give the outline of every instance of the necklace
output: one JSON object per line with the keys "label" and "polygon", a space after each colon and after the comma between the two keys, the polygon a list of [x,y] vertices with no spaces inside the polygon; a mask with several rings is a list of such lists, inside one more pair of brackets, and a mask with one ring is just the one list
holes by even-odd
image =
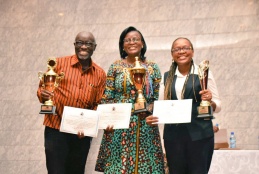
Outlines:
{"label": "necklace", "polygon": [[127,56],[125,60],[125,63],[132,66],[133,64],[134,66],[135,61],[131,62],[129,61],[129,57]]}
{"label": "necklace", "polygon": [[181,94],[181,99],[184,99],[184,95],[187,82],[189,78],[190,72],[190,70],[186,77],[183,87]]}
{"label": "necklace", "polygon": [[[184,95],[186,88],[187,82],[189,78],[191,71],[191,70],[193,66],[193,70],[192,74],[194,74],[194,68],[193,64],[190,68],[184,83],[183,88],[181,94],[181,99],[184,99]],[[193,91],[194,89],[194,75],[193,77]],[[195,100],[197,101],[195,93],[195,90],[194,92]]]}

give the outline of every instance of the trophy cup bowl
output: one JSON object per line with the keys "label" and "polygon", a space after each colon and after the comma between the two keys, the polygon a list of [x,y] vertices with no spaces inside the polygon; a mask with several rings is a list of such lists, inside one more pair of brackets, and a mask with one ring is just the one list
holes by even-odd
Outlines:
{"label": "trophy cup bowl", "polygon": [[142,66],[140,64],[140,60],[139,62],[138,57],[135,57],[136,61],[135,60],[135,65],[134,67],[130,69],[130,74],[131,80],[137,90],[137,97],[134,106],[134,114],[143,113],[143,112],[148,114],[152,114],[149,107],[143,94],[143,87],[145,83],[146,75],[146,69]]}
{"label": "trophy cup bowl", "polygon": [[[202,90],[206,90],[207,88],[208,80],[209,66],[209,62],[208,60],[204,60],[199,64],[198,73]],[[198,111],[198,116],[196,117],[201,118],[208,119],[212,119],[214,118],[213,113],[213,109],[210,102],[202,100],[200,104],[197,109]]]}
{"label": "trophy cup bowl", "polygon": [[[46,90],[52,92],[54,92],[55,88],[59,86],[60,80],[64,78],[64,74],[63,72],[59,75],[54,71],[57,65],[56,58],[49,58],[47,62],[48,70],[46,73],[40,72],[38,72],[38,76],[42,83],[42,87]],[[40,114],[55,114],[55,110],[56,108],[52,99],[51,97],[49,100],[45,101],[43,105],[41,105],[41,109]]]}

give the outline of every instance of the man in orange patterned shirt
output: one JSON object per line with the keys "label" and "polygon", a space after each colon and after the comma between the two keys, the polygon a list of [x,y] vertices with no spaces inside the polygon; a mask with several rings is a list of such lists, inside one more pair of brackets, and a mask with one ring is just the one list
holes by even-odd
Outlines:
{"label": "man in orange patterned shirt", "polygon": [[93,62],[91,57],[97,45],[96,44],[94,36],[89,32],[79,32],[76,37],[74,42],[75,50],[75,55],[57,58],[57,65],[54,71],[59,74],[63,71],[65,75],[58,86],[53,93],[42,88],[42,83],[40,82],[37,94],[40,102],[43,103],[51,98],[56,106],[56,111],[57,115],[45,114],[44,121],[45,128],[44,139],[47,169],[49,174],[83,174],[85,170],[85,165],[91,142],[91,137],[87,137],[80,133],[77,135],[60,132],[59,130],[61,122],[64,106],[68,106],[95,110],[102,97],[105,86],[106,74],[102,68]]}

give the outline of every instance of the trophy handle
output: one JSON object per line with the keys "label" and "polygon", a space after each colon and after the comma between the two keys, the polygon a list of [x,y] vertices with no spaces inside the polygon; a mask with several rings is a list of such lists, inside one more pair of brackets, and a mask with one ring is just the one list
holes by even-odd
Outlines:
{"label": "trophy handle", "polygon": [[145,71],[145,73],[143,77],[143,86],[147,85],[146,84],[147,76],[147,71]]}
{"label": "trophy handle", "polygon": [[131,85],[134,85],[133,80],[133,78],[132,75],[133,77],[132,68],[124,68],[123,70]]}
{"label": "trophy handle", "polygon": [[56,78],[54,85],[55,87],[59,87],[58,86],[60,82],[64,77],[64,72],[61,72],[60,75],[57,75]]}
{"label": "trophy handle", "polygon": [[38,77],[42,82],[44,75],[44,74],[41,70],[39,73],[38,71]]}
{"label": "trophy handle", "polygon": [[46,74],[41,71],[39,71],[38,74],[38,78],[39,78],[41,82],[43,82],[42,85],[42,87],[45,87],[44,81],[43,83],[44,74]]}

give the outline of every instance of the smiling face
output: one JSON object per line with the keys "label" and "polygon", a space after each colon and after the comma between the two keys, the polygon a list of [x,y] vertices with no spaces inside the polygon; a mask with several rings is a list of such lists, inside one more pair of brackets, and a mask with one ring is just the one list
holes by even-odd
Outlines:
{"label": "smiling face", "polygon": [[179,39],[177,39],[173,44],[171,50],[171,54],[173,58],[173,59],[178,65],[179,66],[186,66],[190,65],[192,58],[194,54],[193,47],[192,49],[192,44],[187,39],[181,38]]}
{"label": "smiling face", "polygon": [[87,59],[91,58],[92,55],[96,47],[95,40],[94,36],[91,33],[87,32],[81,32],[76,36],[74,45],[75,47],[75,52],[78,58],[78,59],[83,60],[87,60]]}
{"label": "smiling face", "polygon": [[124,39],[123,46],[124,50],[128,55],[130,57],[140,56],[140,53],[143,46],[143,44],[141,40],[141,36],[139,32],[136,31],[132,31],[128,33],[127,34]]}

